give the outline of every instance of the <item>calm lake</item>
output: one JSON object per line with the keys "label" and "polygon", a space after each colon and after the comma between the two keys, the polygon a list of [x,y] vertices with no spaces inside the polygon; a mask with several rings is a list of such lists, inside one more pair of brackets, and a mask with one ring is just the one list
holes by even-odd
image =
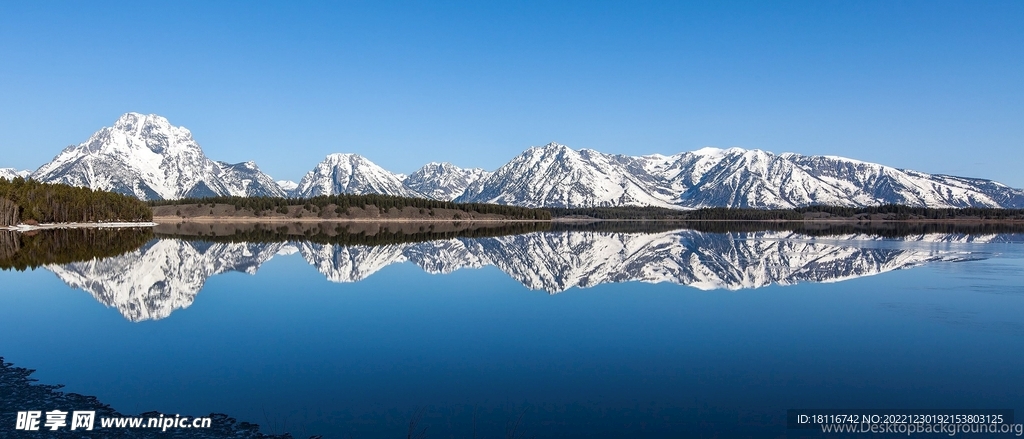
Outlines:
{"label": "calm lake", "polygon": [[5,253],[23,258],[0,273],[0,351],[5,362],[32,369],[41,384],[65,384],[63,391],[91,395],[122,413],[158,412],[199,416],[214,412],[259,424],[264,433],[331,438],[406,438],[411,419],[427,438],[498,438],[513,437],[564,438],[645,437],[797,437],[808,432],[785,429],[787,408],[878,408],[1023,409],[1024,398],[1024,234],[975,231],[767,230],[743,226],[683,227],[518,227],[514,230],[411,228],[403,231],[379,225],[374,231],[260,229],[228,232],[160,231],[120,240],[134,244],[93,257],[76,249],[64,259],[36,262],[24,255],[54,246],[19,236]]}

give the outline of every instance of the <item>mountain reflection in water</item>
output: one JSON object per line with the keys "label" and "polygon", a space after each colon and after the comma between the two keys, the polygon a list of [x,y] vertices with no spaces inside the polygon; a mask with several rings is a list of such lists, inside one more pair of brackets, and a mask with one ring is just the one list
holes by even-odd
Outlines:
{"label": "mountain reflection in water", "polygon": [[[821,238],[789,230],[770,230],[715,233],[686,229],[664,230],[668,225],[629,226],[647,231],[588,231],[582,225],[557,226],[568,230],[551,230],[551,223],[517,223],[506,228],[466,224],[453,226],[361,224],[358,231],[336,225],[310,228],[282,225],[272,228],[256,228],[213,231],[187,230],[175,238],[158,229],[159,238],[117,256],[45,266],[71,287],[85,290],[106,306],[117,308],[126,319],[135,322],[165,318],[174,311],[191,305],[209,277],[231,271],[255,274],[263,264],[274,257],[299,254],[331,282],[357,282],[392,264],[410,262],[430,273],[443,274],[466,268],[494,266],[529,289],[557,293],[574,287],[585,288],[602,284],[633,281],[680,284],[704,290],[758,288],[774,284],[787,285],[803,282],[833,282],[937,262],[979,259],[978,255],[933,245],[878,245],[879,236],[859,233],[831,235]],[[1010,239],[1018,235],[978,235],[949,233],[905,236],[894,240],[904,243],[989,242]]]}

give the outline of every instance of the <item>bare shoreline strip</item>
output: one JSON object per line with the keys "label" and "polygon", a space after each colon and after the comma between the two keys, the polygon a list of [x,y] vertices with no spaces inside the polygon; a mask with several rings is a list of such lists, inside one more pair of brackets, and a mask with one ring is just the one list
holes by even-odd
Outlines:
{"label": "bare shoreline strip", "polygon": [[63,229],[105,228],[129,228],[154,227],[158,224],[155,222],[99,222],[97,223],[47,223],[35,225],[21,224],[14,226],[0,227],[1,230],[24,232],[40,230]]}

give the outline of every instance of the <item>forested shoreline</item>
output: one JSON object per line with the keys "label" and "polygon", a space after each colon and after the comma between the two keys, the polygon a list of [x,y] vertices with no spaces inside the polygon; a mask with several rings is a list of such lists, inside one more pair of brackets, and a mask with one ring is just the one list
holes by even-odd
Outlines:
{"label": "forested shoreline", "polygon": [[260,220],[290,219],[351,220],[409,220],[426,221],[482,220],[548,221],[555,220],[663,220],[686,221],[815,221],[838,220],[865,221],[939,221],[960,220],[990,222],[1024,222],[1024,209],[974,208],[931,208],[890,205],[863,207],[811,206],[791,209],[713,208],[679,210],[646,206],[571,208],[536,208],[480,203],[458,203],[436,200],[373,194],[346,194],[305,198],[251,197],[210,197],[194,199],[163,200],[144,202],[130,196],[104,191],[58,184],[43,183],[18,177],[13,180],[0,179],[0,226],[41,223],[79,223],[121,221],[125,222],[152,221],[156,210],[161,218],[176,217],[181,221],[202,217]]}
{"label": "forested shoreline", "polygon": [[548,231],[552,230],[552,223],[548,221],[522,222],[476,224],[465,222],[451,223],[453,227],[435,230],[433,224],[407,230],[393,224],[384,226],[371,232],[363,230],[354,230],[348,226],[335,223],[318,223],[269,226],[261,226],[258,222],[251,228],[234,230],[222,233],[198,231],[166,230],[156,229],[155,236],[159,238],[172,238],[199,241],[231,243],[240,242],[308,242],[320,244],[343,245],[364,245],[369,246],[398,244],[460,238],[485,238]]}
{"label": "forested shoreline", "polygon": [[714,221],[721,220],[744,221],[803,221],[828,220],[905,221],[909,220],[932,221],[955,220],[1006,221],[1024,221],[1024,209],[980,208],[930,208],[899,205],[886,205],[862,207],[849,207],[816,205],[790,209],[765,209],[716,207],[691,210],[678,210],[656,207],[601,207],[568,209],[564,208],[551,208],[552,217],[558,219],[641,220],[651,220]]}
{"label": "forested shoreline", "polygon": [[64,264],[116,256],[139,248],[154,237],[153,230],[147,228],[136,228],[61,229],[37,231],[30,233],[22,233],[0,230],[0,270],[15,270],[22,271],[48,264]]}
{"label": "forested shoreline", "polygon": [[[551,220],[551,214],[548,210],[505,205],[480,203],[457,203],[431,199],[372,194],[342,194],[307,198],[245,197],[208,197],[195,199],[162,200],[149,202],[151,207],[172,206],[189,206],[193,205],[214,207],[218,205],[225,206],[232,206],[236,212],[251,212],[254,217],[265,217],[285,215],[294,217],[343,218],[352,214],[357,210],[376,209],[379,214],[414,211],[420,215],[435,216],[434,212],[440,210],[461,212],[465,214],[495,215],[512,220]],[[457,212],[455,220],[464,219]]]}
{"label": "forested shoreline", "polygon": [[135,222],[152,220],[152,211],[145,203],[133,197],[115,193],[60,184],[43,183],[33,180],[19,177],[12,180],[0,178],[0,226],[9,226],[21,223],[60,223],[83,222]]}

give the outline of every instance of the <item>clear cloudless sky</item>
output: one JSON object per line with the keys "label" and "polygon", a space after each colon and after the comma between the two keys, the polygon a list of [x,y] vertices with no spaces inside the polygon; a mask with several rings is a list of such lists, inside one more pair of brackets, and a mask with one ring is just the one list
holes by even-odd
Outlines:
{"label": "clear cloudless sky", "polygon": [[843,156],[928,172],[989,178],[1024,188],[1024,1],[871,1],[588,1],[359,2],[209,1],[137,2],[0,2],[0,166],[35,170],[69,144],[77,144],[127,111],[155,113],[189,129],[211,158],[231,162],[254,160],[274,178],[297,180],[330,152],[358,152],[391,171],[409,173],[428,161],[448,161],[460,166],[495,169],[528,147],[551,142],[621,154],[675,153],[710,146]]}

